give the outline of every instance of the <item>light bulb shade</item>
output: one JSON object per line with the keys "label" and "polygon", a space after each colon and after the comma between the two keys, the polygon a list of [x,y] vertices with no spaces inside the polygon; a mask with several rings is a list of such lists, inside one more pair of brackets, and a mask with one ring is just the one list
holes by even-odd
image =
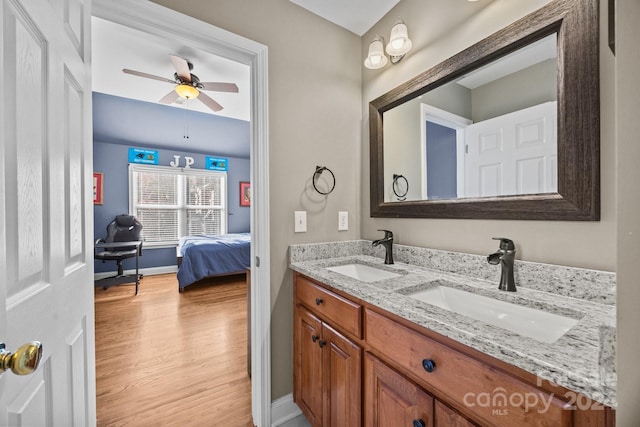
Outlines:
{"label": "light bulb shade", "polygon": [[198,89],[190,85],[186,84],[179,84],[174,89],[177,94],[181,97],[187,99],[194,99],[198,97],[199,93]]}
{"label": "light bulb shade", "polygon": [[383,41],[380,37],[376,37],[369,45],[368,55],[364,62],[365,67],[372,69],[377,69],[381,68],[386,65],[388,60],[384,53]]}
{"label": "light bulb shade", "polygon": [[395,56],[401,56],[406,54],[410,50],[412,46],[412,42],[408,37],[408,32],[406,24],[404,22],[400,21],[393,26],[390,36],[390,40],[386,47],[386,51],[388,55]]}

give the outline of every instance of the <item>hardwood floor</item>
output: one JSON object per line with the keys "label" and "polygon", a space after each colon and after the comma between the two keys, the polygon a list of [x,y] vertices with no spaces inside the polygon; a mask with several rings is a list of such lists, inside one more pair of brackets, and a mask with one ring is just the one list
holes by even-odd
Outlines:
{"label": "hardwood floor", "polygon": [[208,280],[204,283],[190,286],[179,294],[175,273],[155,276],[146,276],[141,280],[139,296],[134,296],[133,285],[116,286],[105,291],[100,288],[95,289],[97,405],[98,426],[251,426],[251,391],[246,362],[247,346],[246,285],[244,276],[232,276]]}

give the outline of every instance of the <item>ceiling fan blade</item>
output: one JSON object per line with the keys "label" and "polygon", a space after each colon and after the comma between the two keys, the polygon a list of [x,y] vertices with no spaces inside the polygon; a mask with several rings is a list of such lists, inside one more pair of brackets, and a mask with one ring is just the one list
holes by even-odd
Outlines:
{"label": "ceiling fan blade", "polygon": [[125,73],[137,76],[143,77],[160,81],[175,84],[175,81],[162,77],[142,72],[128,69],[121,70]]}
{"label": "ceiling fan blade", "polygon": [[173,90],[167,94],[162,98],[158,101],[161,103],[166,104],[171,104],[175,102],[178,98],[180,96],[174,91],[176,90]]}
{"label": "ceiling fan blade", "polygon": [[202,85],[202,89],[211,91],[226,92],[230,92],[237,93],[239,90],[237,85],[233,83],[215,82],[200,82],[200,85]]}
{"label": "ceiling fan blade", "polygon": [[223,107],[209,96],[202,92],[199,93],[198,99],[215,112],[217,112],[223,109]]}
{"label": "ceiling fan blade", "polygon": [[170,58],[177,73],[181,78],[191,83],[191,71],[187,60],[178,56],[170,54]]}

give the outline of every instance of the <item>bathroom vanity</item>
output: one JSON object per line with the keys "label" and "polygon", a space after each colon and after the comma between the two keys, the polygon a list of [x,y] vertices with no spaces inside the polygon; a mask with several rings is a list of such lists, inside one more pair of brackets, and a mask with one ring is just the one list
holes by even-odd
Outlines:
{"label": "bathroom vanity", "polygon": [[[517,275],[536,269],[533,281],[540,282],[543,274],[553,274],[551,285],[563,289],[559,294],[526,287],[527,281],[522,279],[517,293],[498,291],[496,282],[460,273],[476,272],[500,277],[498,271],[474,265],[479,256],[396,246],[396,265],[386,265],[367,240],[331,244],[295,245],[289,249],[294,276],[294,399],[313,426],[613,426],[615,401],[614,328],[615,308],[606,292],[615,276],[607,273],[575,269],[564,272],[529,263],[517,263]],[[483,316],[482,303],[476,296],[517,308],[510,318],[517,325],[520,307],[566,320],[534,318],[532,330],[513,328],[489,317],[478,320],[463,314],[465,304]],[[422,292],[437,288],[453,288],[471,295],[467,302],[453,294],[463,308],[432,304],[436,296],[421,297]],[[590,290],[583,295],[562,281],[562,273],[569,282],[583,279]],[[436,270],[429,263],[441,266]]]}

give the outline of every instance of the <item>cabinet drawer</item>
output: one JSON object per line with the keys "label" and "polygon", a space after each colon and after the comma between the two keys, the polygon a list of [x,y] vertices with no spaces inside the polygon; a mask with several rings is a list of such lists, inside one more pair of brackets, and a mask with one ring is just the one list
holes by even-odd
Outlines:
{"label": "cabinet drawer", "polygon": [[[368,343],[410,376],[414,377],[427,390],[444,397],[462,412],[481,421],[483,425],[508,426],[570,426],[572,422],[572,412],[566,403],[493,367],[461,353],[422,335],[377,313],[366,309],[365,320],[365,338]],[[432,361],[434,366],[431,372],[427,372]]]}
{"label": "cabinet drawer", "polygon": [[296,298],[322,319],[327,320],[334,326],[361,339],[362,329],[362,306],[346,299],[326,289],[315,284],[301,276],[296,275]]}

